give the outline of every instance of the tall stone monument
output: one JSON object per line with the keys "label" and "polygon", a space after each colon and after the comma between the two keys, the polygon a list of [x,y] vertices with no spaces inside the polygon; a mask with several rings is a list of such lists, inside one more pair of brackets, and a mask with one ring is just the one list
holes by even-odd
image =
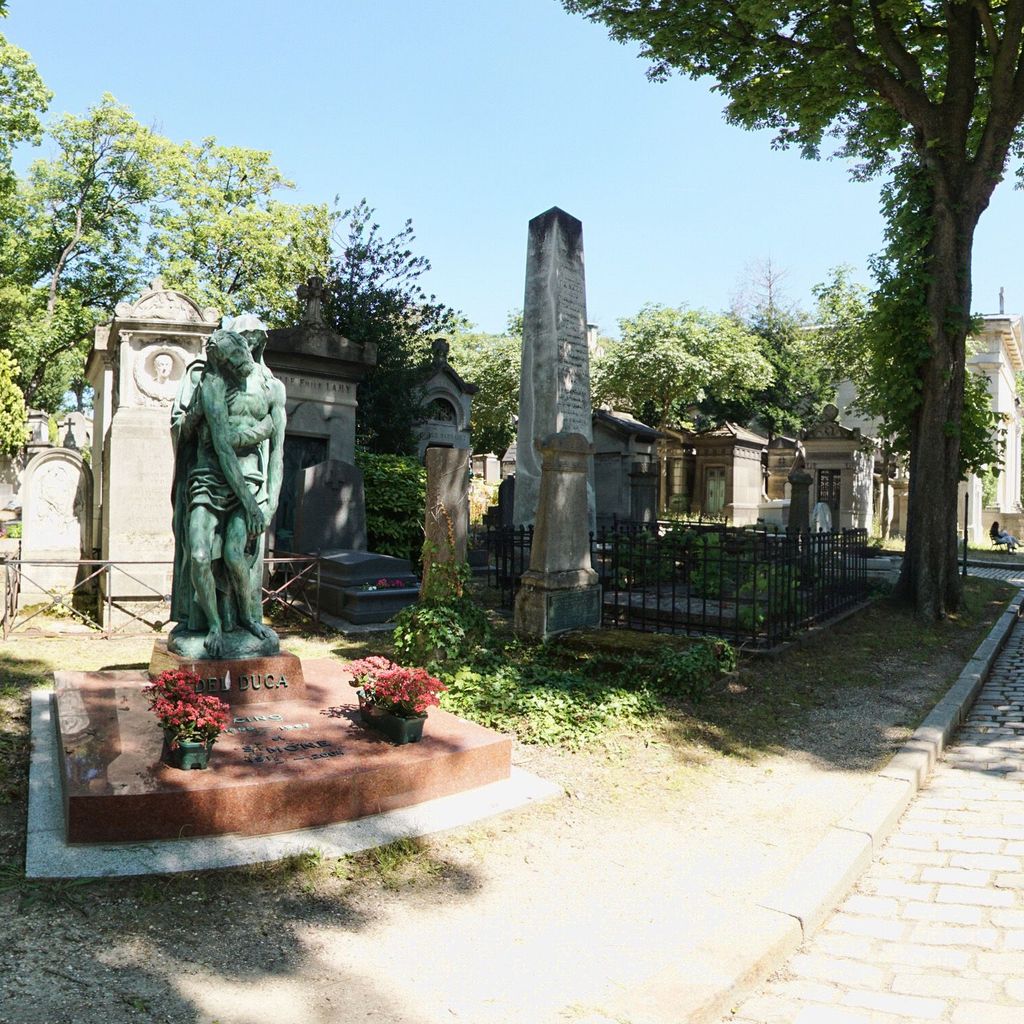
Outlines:
{"label": "tall stone monument", "polygon": [[516,598],[514,623],[517,633],[541,639],[576,628],[600,625],[602,606],[599,579],[592,567],[587,516],[587,470],[594,446],[581,434],[564,432],[548,437],[541,446],[542,470],[536,522],[528,571],[523,574]]}
{"label": "tall stone monument", "polygon": [[[94,344],[87,360],[86,375],[95,392],[92,464],[94,476],[92,534],[86,547],[102,558],[118,562],[171,563],[174,549],[170,506],[163,496],[170,493],[175,462],[168,425],[169,412],[187,367],[202,354],[203,345],[218,323],[218,311],[202,307],[184,294],[167,288],[157,277],[136,301],[118,303],[112,323],[96,328]],[[111,586],[110,606],[105,592],[100,604],[105,616],[109,607],[112,621],[104,625],[122,625],[130,613],[167,618],[163,598],[170,594],[171,573],[165,564],[136,564],[101,581],[103,587]]]}
{"label": "tall stone monument", "polygon": [[[592,427],[582,226],[580,221],[556,207],[532,219],[529,224],[519,409],[514,517],[514,525],[533,525],[537,519],[541,472],[540,442],[558,433],[581,435],[589,446],[592,441]],[[586,497],[583,512],[588,529],[594,526],[594,510],[592,456],[587,456]]]}

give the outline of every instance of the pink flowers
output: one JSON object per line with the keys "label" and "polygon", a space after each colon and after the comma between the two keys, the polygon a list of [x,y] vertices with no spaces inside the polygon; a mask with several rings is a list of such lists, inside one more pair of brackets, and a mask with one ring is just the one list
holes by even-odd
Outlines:
{"label": "pink flowers", "polygon": [[373,591],[385,589],[403,588],[413,585],[402,579],[394,578],[380,578],[374,583],[363,584],[361,589],[369,591]]}
{"label": "pink flowers", "polygon": [[361,699],[400,717],[414,717],[424,715],[428,708],[439,704],[439,695],[447,689],[442,682],[422,668],[404,668],[383,657],[373,656],[350,662],[347,667],[353,678],[353,685],[358,686]]}
{"label": "pink flowers", "polygon": [[210,744],[230,723],[229,704],[214,696],[197,693],[195,687],[200,681],[198,676],[187,670],[166,670],[150,685],[144,688],[144,692],[150,699],[150,708],[156,715],[170,739],[172,748],[176,747],[182,742],[200,742]]}

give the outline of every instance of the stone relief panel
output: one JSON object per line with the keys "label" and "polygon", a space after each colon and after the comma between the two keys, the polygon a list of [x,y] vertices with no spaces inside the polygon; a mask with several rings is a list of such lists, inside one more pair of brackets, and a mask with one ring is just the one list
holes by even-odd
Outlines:
{"label": "stone relief panel", "polygon": [[185,370],[186,362],[180,347],[173,347],[167,342],[159,341],[147,346],[136,354],[134,361],[133,378],[143,404],[152,407],[169,407],[172,403]]}

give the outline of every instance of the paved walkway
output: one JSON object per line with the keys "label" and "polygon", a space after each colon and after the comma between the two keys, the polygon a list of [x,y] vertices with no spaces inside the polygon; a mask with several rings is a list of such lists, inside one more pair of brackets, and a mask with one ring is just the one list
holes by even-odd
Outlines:
{"label": "paved walkway", "polygon": [[[857,887],[820,930],[758,994],[741,1004],[727,1021],[746,1024],[906,1024],[931,1020],[956,1024],[1023,1024],[1024,1010],[1024,622],[1018,623],[998,658],[964,727]],[[992,577],[1021,581],[1017,571],[992,570]]]}

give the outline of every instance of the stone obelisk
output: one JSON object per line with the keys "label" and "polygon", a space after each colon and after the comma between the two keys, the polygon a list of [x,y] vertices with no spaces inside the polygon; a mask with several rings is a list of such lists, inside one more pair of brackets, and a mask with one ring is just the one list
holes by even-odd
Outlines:
{"label": "stone obelisk", "polygon": [[[513,524],[527,526],[536,523],[541,471],[541,453],[538,446],[556,434],[577,434],[592,443],[592,432],[582,222],[556,207],[530,220],[529,227],[524,312]],[[588,458],[587,487],[588,528],[593,528],[594,510],[591,462]]]}

